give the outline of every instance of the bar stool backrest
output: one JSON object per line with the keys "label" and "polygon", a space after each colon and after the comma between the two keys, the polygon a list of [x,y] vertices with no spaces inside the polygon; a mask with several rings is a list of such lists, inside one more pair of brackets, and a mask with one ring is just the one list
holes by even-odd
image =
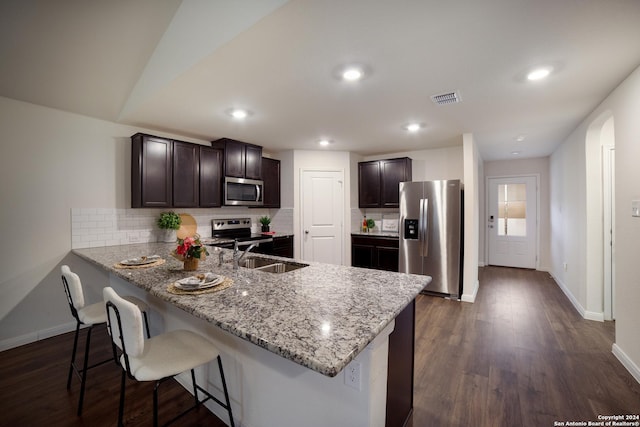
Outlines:
{"label": "bar stool backrest", "polygon": [[103,288],[103,295],[106,305],[108,329],[113,342],[122,350],[125,357],[127,371],[129,371],[128,362],[128,356],[137,357],[142,355],[144,351],[144,331],[141,311],[136,305],[122,298],[110,287]]}
{"label": "bar stool backrest", "polygon": [[78,320],[77,310],[82,309],[85,305],[84,297],[81,282],[79,276],[71,271],[67,265],[62,265],[61,268],[62,276],[62,280],[66,296],[71,310],[74,317]]}

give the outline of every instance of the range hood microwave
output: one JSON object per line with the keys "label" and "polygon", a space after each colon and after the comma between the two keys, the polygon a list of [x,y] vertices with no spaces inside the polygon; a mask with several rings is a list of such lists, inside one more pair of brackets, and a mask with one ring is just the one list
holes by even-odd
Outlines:
{"label": "range hood microwave", "polygon": [[225,177],[224,184],[224,205],[235,206],[263,206],[263,194],[264,184],[262,180],[258,180],[230,177]]}

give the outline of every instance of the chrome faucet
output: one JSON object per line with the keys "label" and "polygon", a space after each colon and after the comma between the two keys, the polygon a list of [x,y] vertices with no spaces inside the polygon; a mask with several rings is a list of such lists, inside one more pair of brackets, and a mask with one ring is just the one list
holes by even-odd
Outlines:
{"label": "chrome faucet", "polygon": [[[274,238],[267,238],[263,239],[250,241],[240,242],[236,239],[234,242],[233,263],[233,270],[238,270],[240,262],[241,262],[250,250],[257,246],[261,243],[265,243],[272,242]],[[239,249],[240,246],[248,246],[242,253]]]}

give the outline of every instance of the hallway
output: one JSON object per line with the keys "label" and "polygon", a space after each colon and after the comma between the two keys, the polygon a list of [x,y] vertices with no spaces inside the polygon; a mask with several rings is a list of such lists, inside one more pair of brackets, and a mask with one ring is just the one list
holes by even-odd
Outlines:
{"label": "hallway", "polygon": [[480,268],[480,288],[475,304],[469,304],[421,295],[417,300],[415,393],[413,427],[434,426],[492,426],[553,426],[555,421],[598,421],[598,415],[640,414],[640,386],[610,351],[614,340],[614,322],[601,323],[582,319],[547,272],[496,267]]}

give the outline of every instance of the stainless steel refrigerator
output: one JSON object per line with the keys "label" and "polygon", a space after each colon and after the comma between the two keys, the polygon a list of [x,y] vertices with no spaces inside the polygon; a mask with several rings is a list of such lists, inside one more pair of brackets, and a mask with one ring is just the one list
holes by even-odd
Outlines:
{"label": "stainless steel refrigerator", "polygon": [[400,272],[429,275],[433,279],[423,292],[432,293],[459,299],[462,291],[463,209],[462,187],[459,180],[442,180],[440,181],[412,182],[400,182],[400,244],[399,267]]}

